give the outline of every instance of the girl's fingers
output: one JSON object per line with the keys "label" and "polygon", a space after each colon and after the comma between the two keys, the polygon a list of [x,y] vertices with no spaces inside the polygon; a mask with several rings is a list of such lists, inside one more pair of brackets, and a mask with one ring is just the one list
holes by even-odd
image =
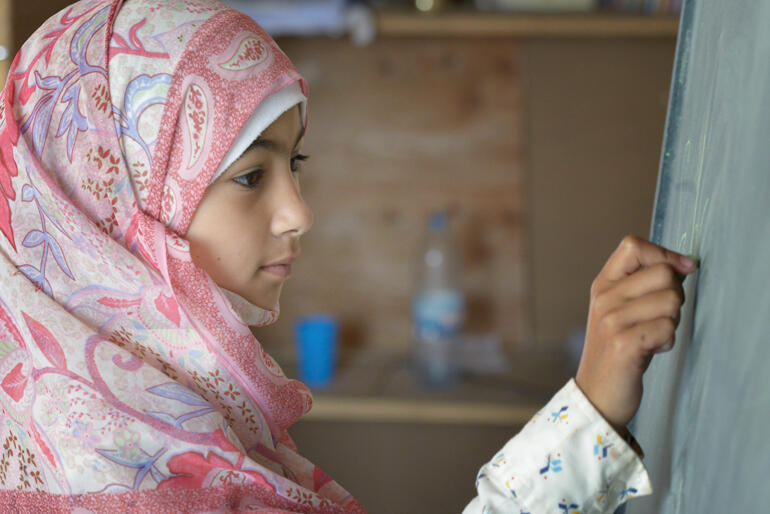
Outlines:
{"label": "girl's fingers", "polygon": [[679,299],[680,306],[685,302],[684,292],[681,281],[668,264],[659,264],[649,268],[643,269],[619,282],[612,284],[602,291],[597,292],[593,299],[593,308],[600,314],[604,314],[621,307],[628,302],[652,293],[667,290],[673,291]]}
{"label": "girl's fingers", "polygon": [[604,336],[610,338],[634,327],[661,318],[670,318],[674,323],[674,329],[678,325],[680,317],[681,297],[677,291],[670,289],[666,289],[648,294],[625,303],[620,307],[608,313],[601,318],[599,329]]}
{"label": "girl's fingers", "polygon": [[680,299],[680,306],[684,301],[684,292],[681,280],[675,270],[669,264],[657,264],[639,271],[631,275],[621,282],[617,284],[617,294],[626,300],[630,300],[641,297],[647,294],[668,289],[674,291]]}
{"label": "girl's fingers", "polygon": [[637,324],[621,333],[616,336],[616,340],[618,344],[623,346],[625,350],[640,350],[645,355],[667,351],[673,348],[676,327],[673,319],[669,317],[663,317]]}
{"label": "girl's fingers", "polygon": [[680,273],[686,274],[695,270],[695,262],[682,255],[635,236],[626,236],[604,266],[600,274],[601,279],[611,282],[618,281],[643,268],[658,264],[665,263],[671,266]]}

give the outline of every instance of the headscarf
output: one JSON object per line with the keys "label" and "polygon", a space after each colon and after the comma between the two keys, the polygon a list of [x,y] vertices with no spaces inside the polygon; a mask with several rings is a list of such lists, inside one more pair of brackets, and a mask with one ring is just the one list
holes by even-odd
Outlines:
{"label": "headscarf", "polygon": [[358,503],[326,474],[298,454],[286,429],[311,408],[311,396],[305,385],[287,378],[254,338],[245,321],[264,326],[277,318],[277,310],[263,310],[220,288],[192,260],[184,235],[209,183],[288,105],[304,104],[308,86],[278,47],[253,20],[214,0],[82,0],[51,18],[26,42],[14,60],[0,103],[0,505],[13,511],[55,512],[210,511],[262,509],[272,512],[318,512],[363,511]]}

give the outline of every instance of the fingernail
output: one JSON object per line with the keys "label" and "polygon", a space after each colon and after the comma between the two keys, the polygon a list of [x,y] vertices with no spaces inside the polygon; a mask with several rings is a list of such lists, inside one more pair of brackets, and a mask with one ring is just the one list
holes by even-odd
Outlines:
{"label": "fingernail", "polygon": [[665,352],[670,351],[673,347],[674,343],[673,339],[672,341],[669,341],[662,346],[660,348],[661,352]]}
{"label": "fingernail", "polygon": [[695,262],[693,259],[687,256],[680,256],[679,259],[681,264],[687,268],[691,268],[694,266]]}

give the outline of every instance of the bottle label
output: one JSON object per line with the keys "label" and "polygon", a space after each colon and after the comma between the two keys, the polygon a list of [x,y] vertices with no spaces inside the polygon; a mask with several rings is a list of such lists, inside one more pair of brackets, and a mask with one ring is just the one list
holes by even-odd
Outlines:
{"label": "bottle label", "polygon": [[419,341],[430,342],[455,339],[461,333],[464,321],[464,297],[459,291],[448,289],[425,291],[414,298],[412,307],[414,336]]}

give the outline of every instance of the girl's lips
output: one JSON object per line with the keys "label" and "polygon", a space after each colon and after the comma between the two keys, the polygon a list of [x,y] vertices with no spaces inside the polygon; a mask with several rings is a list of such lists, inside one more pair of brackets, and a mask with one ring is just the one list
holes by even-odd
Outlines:
{"label": "girl's lips", "polygon": [[286,264],[277,264],[262,266],[260,269],[269,273],[277,276],[281,278],[286,278],[291,275],[292,267],[291,262]]}

